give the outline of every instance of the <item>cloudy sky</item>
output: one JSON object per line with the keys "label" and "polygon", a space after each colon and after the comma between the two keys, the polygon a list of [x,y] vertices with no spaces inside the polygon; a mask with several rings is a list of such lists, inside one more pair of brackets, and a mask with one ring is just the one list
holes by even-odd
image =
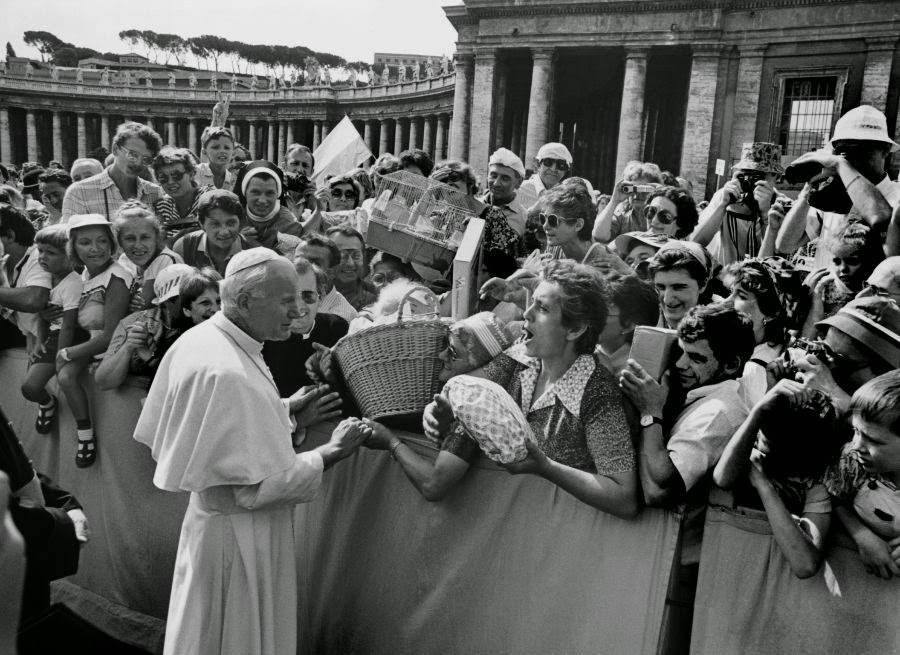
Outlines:
{"label": "cloudy sky", "polygon": [[0,48],[9,40],[19,56],[40,57],[36,50],[21,41],[25,30],[46,30],[67,42],[101,51],[124,52],[131,48],[118,38],[118,32],[127,29],[142,29],[188,36],[212,34],[249,43],[304,45],[314,50],[334,53],[350,61],[371,61],[375,51],[438,55],[453,55],[456,33],[440,7],[461,3],[457,0],[227,0],[150,0],[143,2],[124,0],[41,0],[37,4],[13,0],[0,0]]}

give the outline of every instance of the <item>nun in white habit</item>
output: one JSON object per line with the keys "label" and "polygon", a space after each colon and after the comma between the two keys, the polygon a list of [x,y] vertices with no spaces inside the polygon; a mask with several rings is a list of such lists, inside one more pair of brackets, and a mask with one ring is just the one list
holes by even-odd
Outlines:
{"label": "nun in white habit", "polygon": [[297,641],[297,590],[292,505],[315,498],[324,469],[350,454],[371,432],[357,419],[347,419],[336,428],[329,443],[296,455],[291,446],[292,414],[300,411],[311,398],[302,391],[289,399],[281,399],[261,353],[263,341],[288,338],[292,319],[297,318],[297,275],[291,263],[266,248],[251,248],[232,257],[221,285],[223,311],[187,332],[170,348],[160,365],[136,428],[134,438],[150,447],[157,466],[153,482],[162,490],[190,492],[191,496],[182,527],[169,606],[164,652],[168,655],[232,653],[238,655],[295,653]]}

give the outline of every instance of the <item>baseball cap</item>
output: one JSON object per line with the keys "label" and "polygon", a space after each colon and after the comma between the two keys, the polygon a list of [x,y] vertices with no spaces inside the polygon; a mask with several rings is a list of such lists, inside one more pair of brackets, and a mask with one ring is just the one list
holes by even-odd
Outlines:
{"label": "baseball cap", "polygon": [[832,327],[836,328],[878,355],[892,368],[900,368],[900,308],[894,300],[882,297],[865,297],[852,300],[832,316],[816,323],[816,328]]}
{"label": "baseball cap", "polygon": [[183,278],[194,271],[194,267],[184,264],[175,263],[160,271],[154,281],[153,289],[154,287],[155,296],[152,303],[157,305],[178,295],[180,283]]}
{"label": "baseball cap", "polygon": [[829,144],[833,149],[835,142],[844,140],[867,141],[873,141],[890,144],[892,153],[900,149],[900,145],[891,139],[888,135],[886,117],[882,112],[870,105],[862,105],[845,113],[837,122]]}
{"label": "baseball cap", "polygon": [[68,224],[70,231],[76,229],[91,226],[104,226],[112,229],[112,226],[105,216],[98,214],[74,214],[69,217]]}

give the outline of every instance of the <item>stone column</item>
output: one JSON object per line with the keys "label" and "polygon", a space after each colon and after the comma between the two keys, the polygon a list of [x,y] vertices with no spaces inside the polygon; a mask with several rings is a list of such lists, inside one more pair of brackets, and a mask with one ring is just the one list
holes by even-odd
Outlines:
{"label": "stone column", "polygon": [[279,121],[278,136],[278,141],[277,160],[272,160],[279,164],[284,160],[287,144],[287,121]]}
{"label": "stone column", "polygon": [[257,147],[257,128],[256,123],[252,121],[248,121],[248,142],[247,146],[250,152],[250,155],[252,159],[258,158]]}
{"label": "stone column", "polygon": [[389,135],[388,130],[388,119],[381,119],[379,125],[379,147],[378,156],[382,155],[388,152],[389,147],[388,140]]}
{"label": "stone column", "polygon": [[695,198],[698,202],[705,197],[711,154],[711,139],[717,89],[719,63],[722,44],[694,44],[693,50],[688,100],[687,104],[680,170],[681,175],[693,183]]}
{"label": "stone column", "polygon": [[413,150],[417,148],[418,139],[419,131],[419,125],[418,127],[419,119],[416,117],[411,117],[409,121],[409,150]]}
{"label": "stone column", "polygon": [[110,141],[109,118],[107,114],[102,114],[100,118],[101,125],[100,130],[100,141],[102,147],[108,150],[110,149]]}
{"label": "stone column", "polygon": [[0,108],[0,160],[11,163],[16,161],[12,151],[9,116],[7,108]]}
{"label": "stone column", "polygon": [[423,119],[423,124],[422,149],[432,155],[432,159],[437,160],[438,156],[434,154],[433,141],[433,128],[434,116],[425,116]]}
{"label": "stone column", "polygon": [[266,159],[272,162],[275,162],[277,154],[276,149],[276,132],[277,128],[274,120],[269,120],[267,124],[268,133],[267,144],[267,150]]}
{"label": "stone column", "polygon": [[175,146],[177,142],[176,129],[176,125],[175,118],[167,118],[167,144],[170,146]]}
{"label": "stone column", "polygon": [[55,111],[52,114],[52,130],[53,152],[53,159],[63,162],[63,148],[62,137],[61,118],[59,112]]}
{"label": "stone column", "polygon": [[554,51],[550,49],[536,49],[532,52],[533,66],[529,104],[528,120],[526,130],[526,154],[525,163],[526,167],[530,167],[540,147],[548,141],[548,128],[550,92],[552,85]]}
{"label": "stone column", "polygon": [[81,112],[77,114],[77,145],[78,157],[82,158],[86,157],[87,149],[86,118],[85,113]]}
{"label": "stone column", "polygon": [[888,37],[866,38],[867,53],[865,65],[861,96],[861,104],[869,104],[883,112],[885,111],[894,50],[897,43],[897,35]]}
{"label": "stone column", "polygon": [[364,141],[369,151],[374,153],[375,149],[373,139],[373,129],[372,131],[373,124],[373,120],[364,120]]}
{"label": "stone column", "polygon": [[145,124],[152,130],[156,131],[155,125],[154,118],[153,116],[148,116]]}
{"label": "stone column", "polygon": [[294,120],[287,120],[287,130],[286,141],[287,145],[293,144],[295,141],[294,124]]}
{"label": "stone column", "polygon": [[496,62],[496,53],[494,49],[478,50],[475,60],[475,64],[470,125],[470,136],[468,154],[468,161],[477,175],[483,175],[487,170],[487,164],[491,149],[495,95],[494,90],[494,73]]}
{"label": "stone column", "polygon": [[737,87],[735,92],[731,140],[729,152],[720,154],[720,158],[726,159],[726,171],[739,157],[743,142],[751,142],[755,140],[756,132],[756,122],[758,113],[763,63],[766,45],[740,46],[740,59],[738,71]]}
{"label": "stone column", "polygon": [[644,118],[644,101],[648,48],[626,48],[625,61],[625,68],[621,107],[615,173],[617,180],[628,161],[642,158]]}
{"label": "stone column", "polygon": [[446,141],[447,123],[447,116],[444,114],[440,114],[437,119],[437,123],[434,153],[434,159],[439,160],[444,158],[444,149]]}
{"label": "stone column", "polygon": [[313,140],[313,144],[312,148],[314,152],[319,146],[321,142],[322,138],[322,122],[317,120],[314,123]]}
{"label": "stone column", "polygon": [[329,120],[322,121],[322,138],[323,142],[330,132],[331,127],[329,122]]}
{"label": "stone column", "polygon": [[26,114],[26,127],[27,153],[28,161],[36,162],[38,159],[38,152],[37,131],[35,114],[33,110],[28,110]]}
{"label": "stone column", "polygon": [[500,147],[509,147],[504,141],[506,110],[507,102],[506,104],[508,68],[505,62],[498,58],[495,68],[495,100],[494,104],[493,137],[490,148],[491,152]]}
{"label": "stone column", "polygon": [[405,149],[403,143],[404,143],[403,136],[403,124],[400,118],[396,118],[395,121],[394,146],[394,150],[393,154],[396,156]]}
{"label": "stone column", "polygon": [[469,125],[471,118],[471,81],[473,76],[474,58],[472,54],[458,54],[455,69],[455,90],[453,110],[454,128],[451,137],[449,157],[454,159],[467,160],[469,145]]}
{"label": "stone column", "polygon": [[197,122],[196,118],[190,118],[188,122],[188,142],[190,151],[196,154],[198,153],[198,145]]}

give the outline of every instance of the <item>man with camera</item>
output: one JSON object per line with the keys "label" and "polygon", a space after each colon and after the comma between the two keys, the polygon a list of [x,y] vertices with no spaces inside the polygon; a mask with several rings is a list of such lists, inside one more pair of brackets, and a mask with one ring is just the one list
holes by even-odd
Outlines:
{"label": "man with camera", "polygon": [[647,199],[662,183],[662,174],[658,165],[650,162],[631,161],[627,164],[620,179],[616,184],[609,202],[597,217],[592,234],[593,238],[602,243],[613,242],[618,236],[631,232],[647,232],[649,225],[644,210]]}
{"label": "man with camera", "polygon": [[880,232],[886,230],[894,207],[900,206],[900,183],[890,180],[885,171],[885,158],[900,148],[888,135],[885,115],[873,106],[863,105],[844,114],[837,122],[828,147],[800,156],[787,168],[786,179],[791,183],[807,182],[787,216],[776,240],[777,252],[792,253],[809,240],[819,237],[812,268],[825,267],[832,261],[832,254],[828,246],[829,237],[841,229],[851,208],[855,208],[867,223]]}
{"label": "man with camera", "polygon": [[791,201],[776,191],[775,184],[777,177],[785,172],[781,164],[781,147],[777,144],[762,142],[743,143],[741,160],[733,167],[732,178],[715,193],[709,204],[700,216],[698,225],[691,236],[692,240],[708,248],[711,254],[723,265],[742,260],[746,257],[759,257],[770,221],[774,221],[772,239],[777,231],[777,225]]}

